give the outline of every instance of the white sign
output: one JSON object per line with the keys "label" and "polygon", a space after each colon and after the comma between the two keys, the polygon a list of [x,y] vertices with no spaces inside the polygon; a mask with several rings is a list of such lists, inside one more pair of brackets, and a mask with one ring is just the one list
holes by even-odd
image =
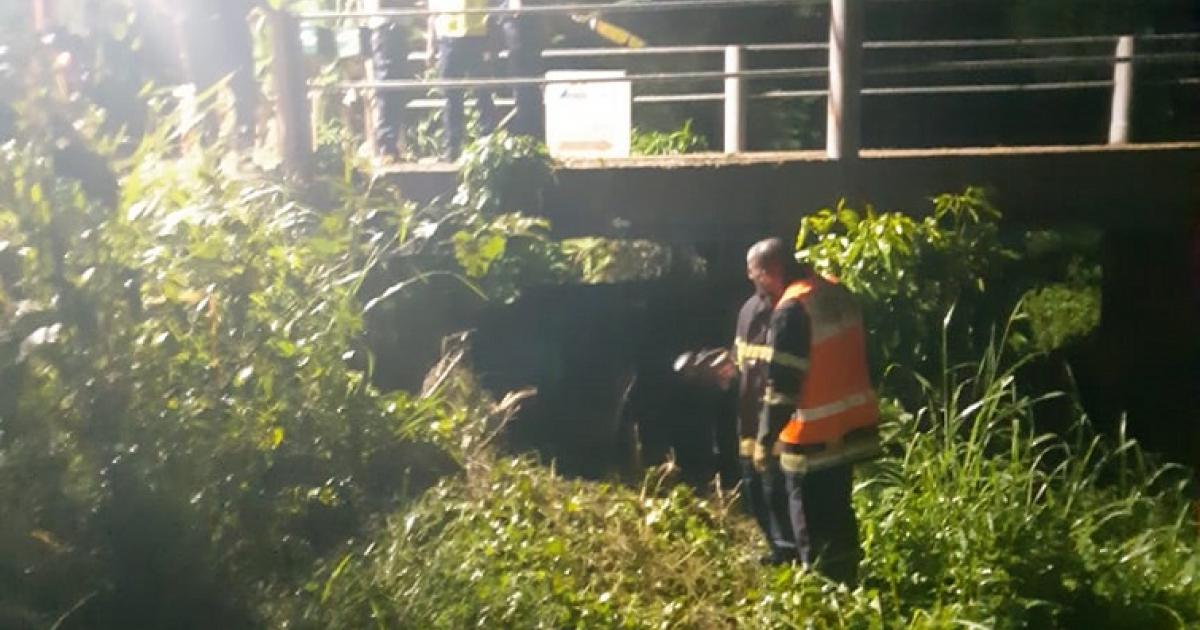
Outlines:
{"label": "white sign", "polygon": [[545,88],[546,134],[547,145],[551,154],[558,157],[626,157],[630,155],[631,131],[631,83],[627,81],[572,83],[571,79],[624,78],[625,71],[552,71],[545,74],[550,81]]}

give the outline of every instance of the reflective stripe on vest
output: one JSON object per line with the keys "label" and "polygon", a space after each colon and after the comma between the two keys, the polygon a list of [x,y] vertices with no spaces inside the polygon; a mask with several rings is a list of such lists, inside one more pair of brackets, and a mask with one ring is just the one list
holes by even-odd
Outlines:
{"label": "reflective stripe on vest", "polygon": [[754,344],[737,339],[735,343],[735,362],[739,367],[750,361],[755,360],[773,363],[800,370],[807,370],[809,364],[808,360],[790,353],[778,351],[768,345]]}
{"label": "reflective stripe on vest", "polygon": [[815,408],[798,408],[795,416],[803,421],[812,421],[821,420],[837,414],[843,413],[857,406],[875,403],[874,393],[869,390],[856,393],[839,400]]}
{"label": "reflective stripe on vest", "polygon": [[875,395],[871,387],[866,359],[864,331],[860,311],[852,296],[829,280],[818,278],[793,283],[786,290],[776,308],[790,300],[798,301],[807,312],[810,328],[809,368],[805,375],[795,413],[779,436],[780,442],[796,445],[838,445],[846,434],[857,429],[875,427],[878,422],[878,409]]}
{"label": "reflective stripe on vest", "polygon": [[481,37],[487,35],[486,15],[481,13],[463,13],[464,9],[478,10],[487,8],[486,0],[430,0],[429,7],[431,12],[435,12],[434,21],[434,26],[437,38],[455,39],[467,37]]}

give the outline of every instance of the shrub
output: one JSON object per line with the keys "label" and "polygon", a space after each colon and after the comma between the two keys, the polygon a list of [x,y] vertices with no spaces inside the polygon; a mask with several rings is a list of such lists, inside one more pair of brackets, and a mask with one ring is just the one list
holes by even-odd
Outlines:
{"label": "shrub", "polygon": [[933,199],[933,213],[921,220],[900,212],[877,213],[869,206],[861,213],[841,203],[834,209],[825,209],[803,219],[797,238],[797,259],[810,264],[819,272],[837,277],[845,286],[863,299],[873,361],[879,369],[897,364],[923,373],[935,366],[938,343],[937,323],[942,314],[956,303],[961,324],[973,333],[953,337],[977,348],[986,342],[987,327],[994,321],[995,311],[985,308],[984,292],[990,282],[1000,275],[1002,262],[1014,255],[1003,247],[998,238],[999,212],[992,207],[980,189],[970,188],[960,194],[942,194]]}
{"label": "shrub", "polygon": [[693,120],[689,119],[679,128],[672,131],[661,131],[634,129],[631,150],[634,155],[677,155],[696,152],[702,152],[708,149],[708,140],[704,135],[696,133],[692,128]]}
{"label": "shrub", "polygon": [[[248,623],[243,597],[259,581],[305,573],[312,559],[356,532],[364,515],[416,492],[414,478],[453,467],[436,448],[412,442],[407,436],[448,413],[439,400],[380,393],[370,385],[370,359],[361,342],[363,306],[357,294],[368,272],[393,246],[412,209],[377,189],[356,193],[350,180],[299,188],[225,158],[219,150],[175,145],[187,130],[176,117],[155,130],[126,164],[109,161],[102,152],[83,153],[121,177],[117,195],[94,195],[51,152],[53,132],[35,116],[22,116],[15,139],[0,147],[0,427],[0,503],[21,510],[1,528],[0,602],[52,619],[66,609],[90,626]],[[20,107],[52,120],[65,106],[43,91]],[[33,567],[56,567],[59,579],[45,580]]]}
{"label": "shrub", "polygon": [[1077,287],[1065,284],[1050,284],[1027,292],[1022,300],[1022,308],[1028,318],[1032,347],[1044,353],[1062,348],[1091,334],[1099,326],[1101,297],[1099,287]]}

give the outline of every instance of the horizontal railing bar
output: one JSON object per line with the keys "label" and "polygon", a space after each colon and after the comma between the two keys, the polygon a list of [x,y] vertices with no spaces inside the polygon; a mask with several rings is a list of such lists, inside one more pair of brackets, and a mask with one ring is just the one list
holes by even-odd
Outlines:
{"label": "horizontal railing bar", "polygon": [[635,95],[632,100],[636,104],[684,103],[691,102],[719,102],[724,100],[725,96],[723,93],[699,93],[695,94],[674,94],[652,95]]}
{"label": "horizontal railing bar", "polygon": [[[518,8],[498,7],[476,8],[463,8],[452,12],[458,14],[506,15],[519,14],[583,14],[603,12],[607,14],[659,12],[683,10],[768,7],[795,5],[825,5],[825,0],[657,0],[653,2],[637,3],[613,2],[589,3],[566,3],[557,5],[525,6]],[[322,21],[348,19],[394,18],[417,18],[445,14],[447,11],[434,11],[427,8],[405,8],[401,9],[382,9],[370,11],[316,11],[300,13],[298,17],[304,21]]]}
{"label": "horizontal railing bar", "polygon": [[[937,48],[999,47],[1009,46],[1056,45],[1076,43],[1115,43],[1119,36],[1100,36],[1016,39],[946,40],[883,40],[864,43],[864,48],[881,50],[902,49]],[[655,46],[639,48],[622,48],[610,47],[545,49],[542,53],[542,58],[567,58],[701,54],[722,54],[728,45],[679,45],[675,46]],[[799,43],[776,43],[739,45],[749,52],[786,52],[827,50],[828,44],[824,42],[803,42]],[[1179,40],[1200,39],[1200,33],[1180,33],[1157,36],[1137,36],[1135,40]],[[407,56],[408,61],[423,61],[428,58],[424,52],[414,51]],[[506,51],[501,51],[500,57],[506,56]],[[1111,62],[1114,58],[1105,56],[1106,60]],[[1187,54],[1183,53],[1157,53],[1162,54]]]}
{"label": "horizontal railing bar", "polygon": [[622,77],[589,77],[572,79],[535,77],[488,79],[460,79],[368,81],[345,82],[323,86],[315,85],[309,87],[314,90],[337,89],[343,90],[358,89],[370,89],[380,91],[408,91],[426,89],[458,89],[536,86],[551,84],[574,84],[640,82],[668,82],[735,78],[756,79],[812,77],[824,76],[829,70],[825,67],[750,70],[735,72],[709,71],[626,75]]}
{"label": "horizontal railing bar", "polygon": [[[714,93],[693,93],[688,94],[639,95],[632,97],[633,104],[641,104],[682,103],[723,101],[724,94]],[[404,105],[409,109],[437,109],[443,107],[446,99],[438,98],[422,98],[409,101]],[[493,101],[496,106],[503,107],[512,107],[515,103],[514,99],[508,98],[494,98]]]}
{"label": "horizontal railing bar", "polygon": [[1153,34],[1135,35],[1134,40],[1153,41],[1183,41],[1200,39],[1200,33],[1192,32],[1185,32],[1181,33],[1169,33]]}
{"label": "horizontal railing bar", "polygon": [[1111,80],[1050,82],[1011,84],[985,84],[941,86],[906,86],[871,88],[864,88],[861,92],[865,95],[883,95],[979,93],[995,93],[1037,91],[1045,91],[1100,88],[1113,86]]}
{"label": "horizontal railing bar", "polygon": [[[863,88],[862,93],[868,96],[880,96],[918,94],[992,93],[1107,88],[1112,86],[1112,80],[1049,82],[1013,84],[989,84],[930,86],[912,86]],[[689,102],[715,102],[724,100],[723,93],[687,93],[683,94],[641,95],[632,97],[635,104],[647,104]],[[824,89],[806,90],[772,90],[747,96],[753,100],[782,100],[800,98],[825,97],[828,91]],[[409,101],[405,106],[410,109],[436,109],[444,106],[445,100],[438,98],[422,98]],[[1200,77],[1189,77],[1180,79],[1149,82],[1155,85],[1200,85]],[[493,103],[502,107],[510,107],[515,104],[512,98],[496,98]]]}
{"label": "horizontal railing bar", "polygon": [[[440,88],[447,89],[492,88],[546,85],[552,83],[670,82],[677,81],[712,80],[731,78],[757,79],[818,77],[827,75],[827,67],[802,67],[798,68],[747,70],[736,72],[704,71],[673,73],[635,74],[622,77],[591,77],[571,79],[536,77],[479,79],[453,79],[344,82],[327,86],[312,86],[317,89],[371,89],[383,91],[399,91]],[[1154,53],[1129,57],[1095,56],[950,61],[867,69],[867,75],[889,75],[928,72],[946,72],[967,70],[1008,69],[1049,66],[1091,65],[1130,61],[1137,64],[1150,63],[1166,63],[1182,61],[1200,61],[1200,53]]]}
{"label": "horizontal railing bar", "polygon": [[1167,63],[1185,61],[1200,61],[1200,53],[1152,53],[1148,54],[1136,54],[1131,57],[1119,57],[1111,55],[1073,56],[983,60],[961,60],[928,62],[917,64],[879,67],[866,69],[865,74],[884,75],[927,72],[939,72],[969,70],[1012,69],[1047,66],[1110,65],[1120,62],[1131,62],[1135,64],[1158,63]]}

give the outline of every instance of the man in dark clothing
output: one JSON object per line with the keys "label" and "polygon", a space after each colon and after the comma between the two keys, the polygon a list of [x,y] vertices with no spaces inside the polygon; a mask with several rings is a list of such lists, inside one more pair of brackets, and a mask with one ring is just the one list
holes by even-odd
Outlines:
{"label": "man in dark clothing", "polygon": [[[501,16],[500,23],[508,55],[507,66],[509,76],[515,78],[540,77],[543,73],[542,53],[545,36],[540,19],[534,15],[515,13]],[[544,106],[541,87],[534,84],[514,87],[515,107],[514,117],[507,128],[511,134],[529,136],[544,142]],[[524,0],[507,0],[506,7],[512,9],[521,9]]]}
{"label": "man in dark clothing", "polygon": [[804,462],[841,449],[844,436],[863,430],[870,431],[879,416],[867,373],[861,318],[850,292],[797,263],[791,251],[781,239],[772,239],[755,244],[748,254],[748,274],[758,290],[774,302],[767,337],[769,352],[766,393],[753,455],[754,465],[760,472],[779,464],[786,482],[789,514],[798,558],[805,566],[814,567],[835,581],[854,583],[860,554],[856,520],[851,503],[852,465],[832,458],[832,465],[819,468],[806,466]]}
{"label": "man in dark clothing", "polygon": [[766,338],[772,311],[771,299],[757,292],[745,302],[738,315],[734,348],[734,363],[738,377],[738,395],[737,418],[742,486],[747,504],[768,544],[770,553],[762,558],[763,564],[779,564],[796,560],[796,552],[791,525],[787,510],[787,498],[783,476],[777,462],[770,463],[762,473],[753,465],[752,458],[767,381],[768,369]]}
{"label": "man in dark clothing", "polygon": [[[407,51],[406,36],[402,25],[392,20],[380,20],[372,25],[370,42],[374,79],[380,81],[404,80],[404,67]],[[405,108],[408,101],[404,94],[396,91],[377,90],[373,100],[374,137],[377,153],[398,161]]]}

